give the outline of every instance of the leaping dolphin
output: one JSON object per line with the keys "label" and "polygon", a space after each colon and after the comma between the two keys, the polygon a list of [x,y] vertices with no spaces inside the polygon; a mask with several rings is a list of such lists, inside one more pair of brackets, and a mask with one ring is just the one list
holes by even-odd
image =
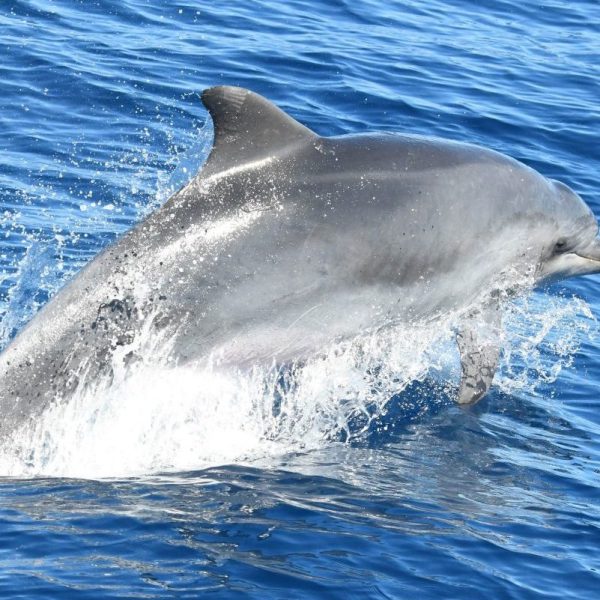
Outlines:
{"label": "leaping dolphin", "polygon": [[409,322],[464,308],[466,318],[457,336],[463,371],[457,402],[469,404],[480,399],[490,387],[498,359],[496,331],[506,290],[520,291],[519,276],[539,285],[550,279],[600,272],[600,245],[597,222],[588,206],[569,188],[504,155],[474,145],[411,135],[371,134],[324,138],[309,130],[261,96],[241,88],[224,86],[207,89],[201,97],[214,122],[214,146],[200,173],[155,212],[94,259],[40,311],[0,355],[0,431],[6,432],[40,414],[49,404],[69,397],[77,387],[108,372],[116,351],[127,361],[140,359],[134,343],[142,331],[169,339],[171,358],[181,364],[217,353],[222,363],[249,364],[265,360],[290,361],[333,341],[399,320]]}

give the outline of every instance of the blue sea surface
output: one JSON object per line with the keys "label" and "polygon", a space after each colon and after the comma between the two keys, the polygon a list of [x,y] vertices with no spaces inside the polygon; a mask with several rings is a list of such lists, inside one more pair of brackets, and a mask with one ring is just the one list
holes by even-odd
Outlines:
{"label": "blue sea surface", "polygon": [[[246,444],[247,428],[218,403],[200,416],[217,431],[205,461],[182,451],[184,442],[159,433],[124,443],[144,413],[162,418],[160,397],[141,405],[143,410],[117,413],[112,432],[91,428],[96,441],[63,440],[75,450],[62,462],[51,462],[38,448],[22,449],[30,457],[21,470],[0,460],[0,596],[8,598],[286,598],[515,598],[596,599],[600,597],[600,391],[599,275],[565,281],[514,305],[506,324],[508,341],[498,379],[490,395],[473,407],[460,410],[444,390],[447,368],[437,369],[437,378],[418,378],[374,413],[369,402],[320,439],[304,444],[259,435]],[[600,6],[596,0],[435,0],[376,2],[372,0],[232,0],[228,2],[137,0],[3,0],[0,9],[0,341],[3,347],[52,294],[98,252],[159,205],[197,170],[210,145],[210,127],[198,93],[215,84],[239,85],[260,92],[321,136],[374,131],[396,131],[445,137],[492,147],[574,188],[600,217]],[[298,421],[322,419],[322,406],[307,399],[295,407]],[[145,457],[157,454],[172,468],[155,471]],[[162,392],[168,410],[176,414],[180,403]]]}

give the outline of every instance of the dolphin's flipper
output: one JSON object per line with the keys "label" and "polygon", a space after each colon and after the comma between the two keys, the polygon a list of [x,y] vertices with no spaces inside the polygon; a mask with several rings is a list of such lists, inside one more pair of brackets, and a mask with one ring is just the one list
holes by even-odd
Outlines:
{"label": "dolphin's flipper", "polygon": [[492,383],[499,359],[499,340],[501,320],[501,312],[497,301],[493,300],[483,309],[471,314],[465,323],[457,333],[457,342],[460,354],[461,364],[461,382],[457,400],[458,404],[472,404],[480,400],[488,391]]}
{"label": "dolphin's flipper", "polygon": [[214,123],[214,147],[203,169],[203,175],[210,175],[248,163],[276,157],[301,144],[317,138],[316,134],[295,120],[263,97],[246,89],[229,86],[217,86],[204,91],[201,98],[203,103],[209,112]]}

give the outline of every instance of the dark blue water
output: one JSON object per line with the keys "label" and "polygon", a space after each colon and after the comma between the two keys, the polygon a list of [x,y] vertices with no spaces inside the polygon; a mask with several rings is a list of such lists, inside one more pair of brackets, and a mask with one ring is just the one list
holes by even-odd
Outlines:
{"label": "dark blue water", "polygon": [[[155,382],[156,396],[114,411],[106,427],[93,423],[82,438],[68,438],[71,424],[85,419],[77,411],[65,416],[59,439],[20,449],[22,461],[0,460],[0,596],[14,598],[170,598],[174,597],[333,598],[598,598],[600,594],[600,390],[599,278],[572,279],[515,305],[506,323],[508,345],[493,393],[470,410],[457,409],[445,389],[457,372],[429,356],[435,376],[420,378],[376,412],[369,402],[339,414],[313,397],[298,398],[288,435],[236,417],[235,407],[217,402],[200,415],[202,437],[188,428],[190,406]],[[264,94],[318,133],[328,135],[374,130],[405,131],[469,141],[500,150],[573,187],[600,216],[598,134],[600,126],[600,10],[597,0],[357,2],[319,0],[209,3],[149,0],[5,0],[0,8],[0,332],[3,345],[59,286],[100,250],[167,198],[191,173],[211,136],[198,92],[217,83],[240,85]],[[330,382],[313,373],[315,398]]]}

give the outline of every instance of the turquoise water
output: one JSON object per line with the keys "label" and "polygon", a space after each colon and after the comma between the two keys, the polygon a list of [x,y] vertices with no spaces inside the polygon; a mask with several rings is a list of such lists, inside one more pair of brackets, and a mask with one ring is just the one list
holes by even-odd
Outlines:
{"label": "turquoise water", "polygon": [[[0,594],[12,598],[163,598],[200,596],[274,598],[341,597],[504,598],[597,598],[600,587],[600,460],[598,276],[569,280],[515,304],[506,320],[506,344],[501,371],[490,396],[471,409],[461,411],[451,401],[457,368],[447,347],[402,362],[415,380],[398,394],[370,369],[367,381],[343,363],[309,375],[312,393],[296,397],[292,422],[267,425],[253,413],[250,399],[242,410],[224,400],[222,382],[216,382],[203,411],[194,404],[194,376],[173,392],[173,381],[152,380],[152,389],[133,387],[93,399],[111,418],[90,420],[87,406],[73,408],[38,445],[21,448],[21,462],[0,461]],[[239,85],[259,91],[322,136],[371,131],[399,131],[446,137],[484,145],[506,153],[575,189],[600,217],[598,132],[600,123],[600,6],[591,0],[527,3],[511,1],[335,2],[316,1],[212,3],[136,1],[7,0],[0,9],[0,223],[0,339],[3,346],[53,293],[94,255],[156,207],[198,167],[211,141],[198,93],[216,83]],[[76,429],[86,436],[70,439],[67,432]]]}

